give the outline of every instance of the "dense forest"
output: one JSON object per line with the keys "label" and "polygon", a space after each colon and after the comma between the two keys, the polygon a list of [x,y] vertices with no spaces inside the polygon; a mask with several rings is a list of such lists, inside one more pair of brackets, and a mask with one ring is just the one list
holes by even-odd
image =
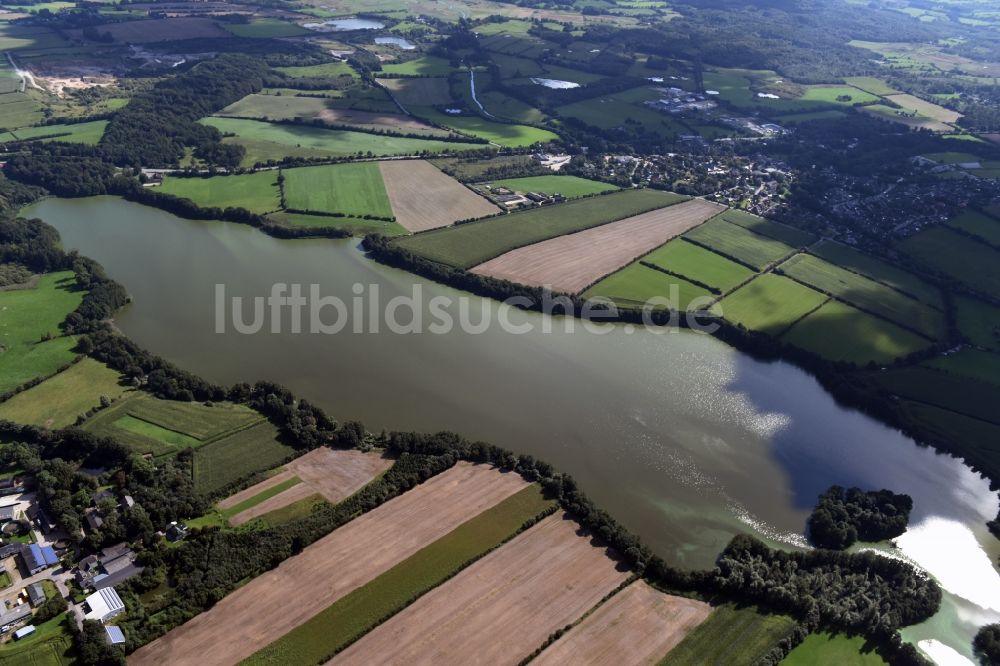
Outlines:
{"label": "dense forest", "polygon": [[821,496],[808,521],[808,532],[810,540],[819,547],[840,550],[848,548],[857,541],[874,542],[890,539],[901,535],[906,529],[913,502],[908,495],[894,493],[888,490],[871,491],[867,492],[855,487],[847,489],[834,485]]}
{"label": "dense forest", "polygon": [[977,634],[973,643],[974,651],[984,666],[994,666],[1000,663],[1000,624],[990,624],[982,627]]}

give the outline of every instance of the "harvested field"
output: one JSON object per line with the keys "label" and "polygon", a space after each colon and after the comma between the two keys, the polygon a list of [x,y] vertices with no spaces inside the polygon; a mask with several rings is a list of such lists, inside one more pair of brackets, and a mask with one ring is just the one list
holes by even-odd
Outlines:
{"label": "harvested field", "polygon": [[224,500],[218,506],[223,510],[266,490],[275,485],[274,478],[280,477],[279,483],[292,477],[302,479],[300,483],[233,516],[230,520],[231,525],[240,525],[252,519],[300,500],[317,493],[330,502],[337,503],[354,493],[379,474],[391,467],[392,461],[376,453],[365,453],[355,450],[336,450],[320,447],[284,465],[285,470],[278,475]]}
{"label": "harvested field", "polygon": [[473,268],[471,272],[533,286],[548,286],[555,291],[576,293],[674,237],[685,232],[724,210],[724,206],[699,199],[693,199],[688,201],[575,233],[552,239],[514,250]]}
{"label": "harvested field", "polygon": [[426,161],[399,160],[381,162],[380,167],[387,192],[398,223],[410,231],[414,232],[446,226],[460,220],[478,218],[497,213],[498,209],[485,199],[474,193],[458,182],[444,174]]}
{"label": "harvested field", "polygon": [[911,109],[924,116],[943,123],[955,123],[961,118],[961,114],[957,112],[919,98],[909,94],[896,94],[885,97],[905,109]]}
{"label": "harvested field", "polygon": [[431,664],[448,663],[518,664],[557,630],[579,619],[585,612],[625,580],[630,573],[607,557],[606,551],[591,544],[591,537],[579,535],[579,524],[561,512],[546,519],[422,597],[328,662],[337,666],[379,664]]}
{"label": "harvested field", "polygon": [[[222,665],[238,663],[292,630],[354,589],[361,586],[476,515],[529,485],[517,474],[502,474],[489,467],[462,463],[344,525],[280,565],[246,584],[200,615],[129,656],[130,665],[210,663]],[[264,612],[278,608],[282,612]]]}
{"label": "harvested field", "polygon": [[664,594],[640,579],[614,596],[569,632],[542,652],[532,663],[541,666],[568,664],[617,666],[622,663],[632,665],[655,664],[696,627],[707,618],[712,609],[708,604],[700,601]]}

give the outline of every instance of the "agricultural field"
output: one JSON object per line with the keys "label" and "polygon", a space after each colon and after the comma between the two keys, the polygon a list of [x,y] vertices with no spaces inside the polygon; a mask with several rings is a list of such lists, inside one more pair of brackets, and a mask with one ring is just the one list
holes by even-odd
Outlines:
{"label": "agricultural field", "polygon": [[870,361],[885,363],[928,347],[931,343],[912,332],[834,300],[830,300],[817,310],[797,323],[782,336],[782,340],[818,354],[830,360],[851,362],[862,366]]}
{"label": "agricultural field", "polygon": [[995,351],[1000,351],[1000,307],[996,306],[961,295],[957,295],[956,300],[958,325],[961,332],[975,345]]}
{"label": "agricultural field", "polygon": [[10,129],[32,125],[43,120],[42,104],[30,95],[26,93],[15,92],[0,96],[0,129]]}
{"label": "agricultural field", "polygon": [[873,380],[883,389],[897,396],[938,407],[956,413],[1000,426],[1000,415],[995,407],[1000,403],[1000,387],[994,384],[976,381],[970,382],[960,375],[940,372],[926,367],[905,367],[887,370],[879,373]]}
{"label": "agricultural field", "polygon": [[865,641],[862,637],[850,637],[842,635],[833,635],[825,633],[811,634],[782,661],[783,666],[882,666],[887,663],[874,652],[862,652]]}
{"label": "agricultural field", "polygon": [[280,189],[277,181],[278,171],[270,170],[238,175],[225,175],[205,177],[185,177],[165,176],[162,183],[158,188],[161,192],[187,199],[202,207],[242,207],[260,215],[280,209]]}
{"label": "agricultural field", "polygon": [[493,187],[504,187],[519,193],[534,192],[552,195],[559,194],[568,198],[572,198],[615,191],[618,187],[610,184],[569,175],[550,175],[548,176],[534,176],[491,181]]}
{"label": "agricultural field", "polygon": [[924,363],[923,366],[971,379],[1000,385],[1000,354],[982,350],[968,348],[955,353],[950,353],[944,356],[938,356]]}
{"label": "agricultural field", "polygon": [[[34,288],[0,291],[0,395],[33,379],[51,374],[74,359],[75,338],[61,335],[59,327],[69,313],[78,307],[84,295],[78,288],[72,271],[42,275]],[[45,335],[53,336],[48,340],[40,340]]]}
{"label": "agricultural field", "polygon": [[601,605],[580,623],[542,652],[532,663],[542,666],[555,666],[585,663],[597,666],[616,666],[620,664],[655,664],[708,617],[712,610],[708,603],[662,593],[641,580],[637,580]]}
{"label": "agricultural field", "polygon": [[798,254],[782,264],[776,269],[785,275],[865,311],[883,317],[932,339],[940,339],[946,335],[946,323],[944,314],[911,297],[879,283],[808,254]]}
{"label": "agricultural field", "polygon": [[55,429],[73,425],[78,417],[83,415],[92,408],[100,406],[104,398],[114,400],[120,397],[127,389],[119,383],[121,379],[119,373],[90,358],[83,359],[56,375],[0,404],[0,419]]}
{"label": "agricultural field", "polygon": [[473,273],[533,286],[546,286],[555,291],[577,293],[644,254],[717,214],[723,209],[721,205],[699,199],[692,199],[687,201],[574,233],[515,249],[470,269]]}
{"label": "agricultural field", "polygon": [[801,247],[809,245],[816,241],[816,237],[807,232],[736,209],[727,209],[718,217],[721,219],[749,230],[781,242],[793,247]]}
{"label": "agricultural field", "polygon": [[0,646],[0,666],[67,666],[79,662],[69,625],[68,616],[64,613],[38,625],[34,634],[18,641],[10,641]]}
{"label": "agricultural field", "polygon": [[610,300],[618,307],[624,309],[642,309],[648,303],[650,308],[656,310],[664,308],[677,311],[705,310],[716,297],[709,290],[682,279],[636,262],[600,281],[582,294],[583,298],[605,298]]}
{"label": "agricultural field", "polygon": [[399,133],[446,137],[449,133],[407,116],[398,113],[380,112],[343,108],[339,100],[318,97],[251,94],[221,110],[215,115],[219,117],[254,119],[269,121],[291,121],[309,124],[320,122],[333,126],[349,126],[378,131],[386,130]]}
{"label": "agricultural field", "polygon": [[423,231],[449,225],[460,220],[473,219],[498,213],[498,209],[488,201],[445,174],[428,162],[421,160],[398,160],[378,163],[392,210],[399,224],[411,232]]}
{"label": "agricultural field", "polygon": [[939,310],[943,310],[944,306],[940,289],[926,282],[912,273],[872,256],[831,240],[824,240],[808,249],[810,253],[842,268],[864,276],[893,288],[897,291],[907,294]]}
{"label": "agricultural field", "polygon": [[[101,32],[110,34],[116,44],[136,43],[150,43],[190,39],[223,39],[232,35],[221,28],[217,22],[209,18],[197,17],[174,17],[158,19],[126,21],[115,23],[106,23],[101,26]],[[82,29],[66,31],[76,39],[83,39]]]}
{"label": "agricultural field", "polygon": [[369,630],[388,615],[403,608],[413,599],[441,583],[469,562],[496,547],[512,535],[526,522],[553,506],[553,501],[545,499],[537,485],[531,485],[510,496],[472,518],[364,585],[357,588],[246,661],[246,665],[282,663],[319,663]]}
{"label": "agricultural field", "polygon": [[996,296],[1000,296],[1000,252],[986,245],[969,239],[945,228],[934,227],[925,230],[899,243],[898,249],[920,263],[971,287]]}
{"label": "agricultural field", "polygon": [[426,151],[432,153],[457,152],[488,149],[485,144],[449,142],[390,136],[384,136],[352,131],[327,129],[302,125],[276,124],[253,120],[213,117],[200,121],[225,133],[231,133],[238,136],[226,138],[226,142],[244,145],[248,151],[243,164],[250,166],[256,163],[282,159],[290,156],[315,157],[366,154],[381,156],[417,154]]}
{"label": "agricultural field", "polygon": [[969,234],[975,235],[992,245],[1000,247],[1000,221],[977,211],[969,210],[947,221],[947,226],[961,230]]}
{"label": "agricultural field", "polygon": [[750,330],[776,335],[780,334],[806,315],[819,307],[828,300],[827,296],[780,275],[766,274],[760,276],[720,301],[718,305],[723,316],[732,323],[741,325]]}
{"label": "agricultural field", "polygon": [[360,218],[342,217],[281,212],[268,215],[269,219],[276,223],[288,226],[319,227],[323,228],[332,227],[346,230],[357,236],[363,236],[369,233],[378,233],[388,236],[394,236],[405,235],[409,233],[406,229],[396,222],[392,222],[381,220],[367,220]]}
{"label": "agricultural field", "polygon": [[[335,504],[348,497],[391,466],[393,462],[376,453],[364,453],[353,450],[337,450],[321,447],[285,464],[279,473],[218,503],[218,508],[227,514],[232,525],[238,525],[316,494]],[[261,499],[260,494],[292,479],[298,479],[299,483],[289,486],[282,491]],[[249,506],[245,504],[254,497],[260,499]]]}
{"label": "agricultural field", "polygon": [[417,235],[397,242],[408,250],[437,262],[461,268],[470,268],[516,248],[585,229],[671,205],[687,198],[680,195],[648,189],[618,192],[520,212],[474,223]]}
{"label": "agricultural field", "polygon": [[743,265],[733,262],[718,254],[686,241],[682,238],[670,242],[642,258],[642,262],[707,286],[718,293],[725,293],[750,279],[755,273]]}
{"label": "agricultural field", "polygon": [[92,145],[96,145],[103,135],[108,122],[107,120],[100,120],[79,123],[59,124],[53,124],[35,127],[27,127],[11,130],[10,134],[14,140],[38,140],[42,141],[57,140],[61,142],[80,143]]}
{"label": "agricultural field", "polygon": [[247,428],[262,421],[261,415],[243,406],[220,403],[207,406],[200,403],[161,400],[145,393],[133,393],[88,420],[84,428],[98,435],[114,438],[128,445],[140,453],[150,453],[157,456],[175,453],[180,449],[198,447],[238,430]]}
{"label": "agricultural field", "polygon": [[686,238],[758,271],[790,255],[795,251],[793,247],[722,219],[714,219],[685,234]]}
{"label": "agricultural field", "polygon": [[519,123],[538,124],[546,122],[547,118],[546,114],[542,111],[519,100],[498,91],[491,91],[479,94],[479,98],[487,111],[495,117]]}
{"label": "agricultural field", "polygon": [[887,96],[884,98],[897,104],[904,109],[911,110],[922,116],[944,123],[954,123],[962,116],[959,113],[924,100],[909,94],[896,94]]}
{"label": "agricultural field", "polygon": [[917,114],[915,110],[909,109],[901,109],[882,104],[874,104],[860,107],[861,111],[881,119],[901,124],[912,129],[924,129],[934,132],[950,132],[955,130],[952,126],[937,120]]}
{"label": "agricultural field", "polygon": [[858,76],[856,77],[848,77],[844,79],[847,84],[877,96],[882,96],[896,94],[900,92],[891,87],[886,81],[873,77]]}
{"label": "agricultural field", "polygon": [[592,544],[592,536],[580,534],[580,525],[561,511],[544,520],[426,594],[337,655],[330,665],[343,666],[383,663],[434,664],[443,653],[456,663],[515,663],[527,657],[555,631],[575,621],[627,578],[630,572],[619,568],[602,547]]}
{"label": "agricultural field", "polygon": [[280,19],[263,17],[265,18],[252,18],[248,23],[223,23],[224,28],[238,37],[262,39],[292,37],[311,34],[310,30]]}
{"label": "agricultural field", "polygon": [[295,453],[295,449],[281,441],[278,429],[269,422],[263,422],[203,445],[195,450],[193,465],[194,488],[199,494],[210,495],[243,478],[276,466]]}
{"label": "agricultural field", "polygon": [[422,56],[412,60],[396,63],[386,63],[382,65],[382,73],[386,75],[398,76],[439,77],[445,77],[454,71],[447,60],[434,56]]}
{"label": "agricultural field", "polygon": [[291,210],[340,214],[358,218],[368,215],[383,218],[393,218],[393,212],[382,177],[379,162],[359,162],[352,163],[296,168],[282,171],[286,207]]}
{"label": "agricultural field", "polygon": [[920,427],[946,441],[956,441],[964,443],[960,453],[967,464],[983,471],[984,474],[1000,474],[1000,467],[997,462],[1000,451],[1000,426],[977,419],[968,417],[949,410],[919,402],[902,400],[909,416]]}
{"label": "agricultural field", "polygon": [[681,134],[690,133],[690,129],[677,119],[644,106],[643,102],[656,99],[662,96],[650,87],[642,86],[636,88],[608,95],[585,100],[558,107],[556,111],[560,117],[574,118],[588,125],[602,129],[610,129],[623,125],[623,119],[628,119],[642,126],[644,130],[668,138]]}
{"label": "agricultural field", "polygon": [[450,115],[442,113],[431,107],[414,107],[409,110],[417,116],[437,125],[447,127],[461,134],[479,138],[500,146],[512,148],[528,147],[535,144],[558,140],[559,136],[550,131],[526,125],[512,124],[491,121],[477,115]]}
{"label": "agricultural field", "polygon": [[787,616],[764,614],[751,607],[740,607],[730,604],[714,607],[708,618],[696,628],[660,662],[660,666],[752,666],[781,639],[789,635],[796,625],[795,620]]}
{"label": "agricultural field", "polygon": [[476,157],[466,158],[437,158],[429,161],[450,176],[451,175],[462,182],[482,182],[488,178],[492,170],[500,168],[515,168],[522,172],[532,169],[543,172],[546,176],[550,174],[548,170],[542,167],[529,156],[525,155],[494,155],[487,158]]}
{"label": "agricultural field", "polygon": [[[209,652],[218,663],[237,663],[273,643],[353,591],[376,578],[472,518],[528,486],[520,476],[510,473],[502,474],[489,467],[460,463],[346,524],[225,597],[212,608],[130,655],[131,664],[193,663]],[[282,613],[247,612],[247,609],[282,608]],[[292,597],[297,603],[286,603]]]}
{"label": "agricultural field", "polygon": [[343,77],[357,78],[357,74],[353,68],[346,62],[342,61],[335,61],[316,65],[298,66],[276,67],[275,69],[293,78],[328,78],[333,79]]}
{"label": "agricultural field", "polygon": [[448,105],[452,102],[448,80],[444,78],[412,78],[378,79],[377,83],[387,89],[404,107],[417,106]]}

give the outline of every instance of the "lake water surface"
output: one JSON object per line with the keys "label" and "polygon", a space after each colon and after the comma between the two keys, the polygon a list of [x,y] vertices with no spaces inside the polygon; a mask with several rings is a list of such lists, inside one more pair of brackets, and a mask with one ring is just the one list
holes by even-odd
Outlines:
{"label": "lake water surface", "polygon": [[[485,310],[497,315],[498,305],[369,261],[352,240],[275,240],[245,225],[183,220],[166,213],[110,197],[75,200],[46,199],[24,211],[57,227],[66,245],[101,262],[135,299],[115,320],[122,331],[144,347],[214,382],[276,380],[339,418],[362,420],[370,429],[451,430],[541,458],[572,474],[592,498],[674,564],[706,568],[734,534],[749,530],[777,545],[801,546],[805,520],[818,495],[833,483],[908,492],[915,502],[910,528],[893,554],[913,559],[934,574],[948,590],[943,610],[929,622],[904,632],[911,641],[935,639],[968,657],[976,626],[1000,619],[1000,577],[994,567],[1000,547],[983,523],[997,514],[997,496],[983,479],[957,460],[917,445],[891,428],[837,404],[810,375],[785,362],[760,362],[706,335],[676,330],[659,334],[612,324],[600,327],[601,334],[584,331],[579,322],[518,311],[508,312],[510,323],[534,327],[533,333],[515,335],[494,324],[477,334],[455,330],[445,335],[380,333],[294,334],[288,332],[247,335],[215,332],[215,285],[224,285],[228,296],[267,296],[274,282],[319,284],[323,295],[336,295],[351,304],[356,283],[370,296],[375,285],[382,303],[418,288],[424,297],[464,298],[476,323]],[[573,333],[561,331],[566,322],[577,325]]]}

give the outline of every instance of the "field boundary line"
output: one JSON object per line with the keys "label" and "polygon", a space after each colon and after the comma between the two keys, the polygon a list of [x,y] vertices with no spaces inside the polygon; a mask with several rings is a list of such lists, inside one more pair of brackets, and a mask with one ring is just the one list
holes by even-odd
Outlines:
{"label": "field boundary line", "polygon": [[[842,265],[824,257],[814,252],[811,245],[804,253],[835,266],[845,271],[879,284],[895,291],[906,297],[918,302],[940,312],[945,313],[942,309],[933,304],[927,302],[913,294],[872,276]],[[874,259],[881,261],[895,268],[913,276],[918,279],[924,279],[913,273],[873,255],[862,253],[866,256],[870,256]],[[928,285],[940,290],[940,287],[929,282]]]}
{"label": "field boundary line", "polygon": [[786,334],[796,325],[817,311],[831,301],[833,298],[827,294],[823,294],[828,297],[818,305],[803,314],[794,320],[778,333],[773,336],[776,339],[780,338]]}
{"label": "field boundary line", "polygon": [[768,270],[769,266],[763,268],[759,268],[747,262],[729,254],[714,248],[703,242],[690,238],[683,234],[680,238],[701,248],[714,253],[726,259],[734,262],[759,274],[762,274]]}

